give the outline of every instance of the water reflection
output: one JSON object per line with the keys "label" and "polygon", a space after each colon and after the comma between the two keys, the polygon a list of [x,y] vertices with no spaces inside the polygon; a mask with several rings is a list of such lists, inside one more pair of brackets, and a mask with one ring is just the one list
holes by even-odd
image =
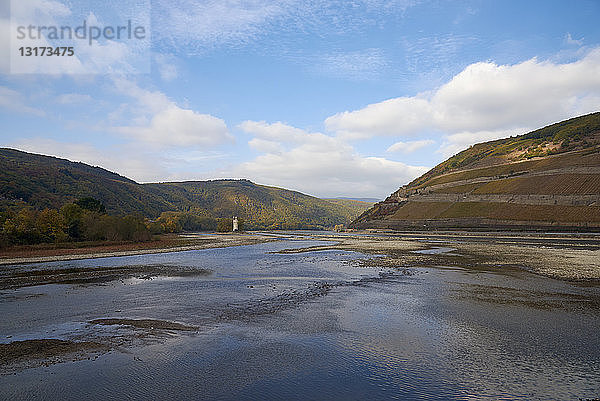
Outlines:
{"label": "water reflection", "polygon": [[[476,281],[493,281],[496,285],[488,286],[473,282],[475,277],[456,271],[445,271],[441,276],[437,270],[425,270],[430,280],[425,287],[400,286],[395,294],[373,290],[352,299],[352,313],[342,313],[345,327],[358,327],[362,335],[345,337],[342,345],[362,363],[370,367],[374,380],[383,381],[397,389],[403,397],[434,399],[571,399],[578,394],[592,396],[598,392],[598,369],[600,365],[600,341],[594,331],[598,329],[597,298],[574,285],[532,276],[517,286],[546,284],[546,291],[510,288],[516,283],[509,279],[501,286],[497,275],[478,274]],[[482,304],[480,294],[486,294],[490,297]],[[496,302],[501,295],[502,301]]]}
{"label": "water reflection", "polygon": [[[600,289],[596,286],[557,281],[519,270],[473,270],[469,266],[423,267],[400,270],[364,267],[355,261],[363,256],[354,252],[334,251],[287,254],[271,253],[281,249],[319,245],[324,241],[286,240],[244,247],[13,267],[14,271],[76,269],[88,271],[101,267],[115,269],[124,266],[164,266],[186,272],[197,270],[211,274],[156,275],[148,279],[135,276],[94,284],[45,284],[0,291],[0,326],[1,342],[40,338],[113,341],[118,347],[94,361],[88,360],[27,369],[0,377],[0,398],[5,399],[281,399],[571,399],[597,397],[600,391],[600,313]],[[181,326],[159,323],[150,330],[139,322],[177,322],[196,331],[168,330]],[[104,325],[90,324],[98,318]]]}

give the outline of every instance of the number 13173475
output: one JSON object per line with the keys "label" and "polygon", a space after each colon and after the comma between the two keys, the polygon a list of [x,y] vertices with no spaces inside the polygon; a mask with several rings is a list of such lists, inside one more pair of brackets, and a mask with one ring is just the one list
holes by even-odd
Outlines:
{"label": "number 13173475", "polygon": [[70,57],[75,55],[73,47],[19,47],[20,56],[28,57],[32,56],[36,57],[51,56],[66,56]]}

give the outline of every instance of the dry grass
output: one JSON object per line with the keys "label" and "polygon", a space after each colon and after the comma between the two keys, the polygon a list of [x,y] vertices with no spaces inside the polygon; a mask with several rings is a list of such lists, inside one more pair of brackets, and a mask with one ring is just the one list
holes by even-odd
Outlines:
{"label": "dry grass", "polygon": [[392,215],[389,219],[396,220],[409,220],[432,219],[437,217],[448,209],[452,204],[452,202],[409,202],[404,205]]}
{"label": "dry grass", "polygon": [[506,175],[522,172],[541,171],[552,169],[557,169],[567,167],[584,166],[596,167],[600,165],[600,153],[596,152],[592,153],[588,151],[579,151],[539,159],[475,169],[464,171],[459,171],[441,176],[435,177],[418,186],[423,187],[439,184],[482,177],[490,177]]}
{"label": "dry grass", "polygon": [[483,183],[471,183],[473,184],[468,184],[458,185],[450,187],[440,188],[431,191],[434,193],[447,193],[451,194],[460,193],[469,193],[473,191],[483,185]]}
{"label": "dry grass", "polygon": [[568,195],[588,195],[600,194],[600,175],[596,174],[559,174],[550,176],[518,177],[494,181],[483,184],[476,184],[480,186],[472,192],[476,194],[545,194]]}
{"label": "dry grass", "polygon": [[[458,202],[451,204],[445,211],[434,217],[443,218],[470,218],[477,217],[498,220],[535,221],[543,221],[567,223],[600,222],[600,206],[574,206],[552,205],[527,205],[506,203],[484,202]],[[421,203],[424,209],[428,209],[425,203]],[[418,220],[421,217],[411,217]]]}

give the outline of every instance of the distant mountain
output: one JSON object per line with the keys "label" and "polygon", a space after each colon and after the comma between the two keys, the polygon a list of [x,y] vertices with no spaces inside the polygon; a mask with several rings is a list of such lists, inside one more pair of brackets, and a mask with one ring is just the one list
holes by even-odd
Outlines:
{"label": "distant mountain", "polygon": [[244,219],[247,228],[321,228],[349,222],[371,205],[361,203],[352,205],[323,200],[294,191],[254,184],[247,180],[224,180],[139,184],[132,180],[104,169],[62,159],[3,148],[0,152],[0,207],[3,209],[28,205],[37,209],[50,208],[59,208],[66,203],[85,197],[93,197],[104,203],[108,212],[114,214],[140,213],[152,219],[167,211],[178,211],[191,212],[210,217],[229,217],[236,215]]}
{"label": "distant mountain", "polygon": [[600,230],[600,112],[557,123],[520,136],[477,144],[455,155],[395,192],[384,201],[376,204],[352,223],[351,227],[359,228],[402,229],[457,228],[496,229],[546,229]]}

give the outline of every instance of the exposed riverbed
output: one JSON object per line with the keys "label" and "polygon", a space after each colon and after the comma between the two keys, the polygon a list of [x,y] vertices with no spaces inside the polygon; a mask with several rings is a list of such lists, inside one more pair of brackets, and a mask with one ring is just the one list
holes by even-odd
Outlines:
{"label": "exposed riverbed", "polygon": [[0,399],[494,399],[560,399],[597,398],[600,394],[600,284],[594,274],[600,270],[599,240],[595,237],[482,235],[403,235],[291,233],[272,242],[224,248],[4,266],[0,270]]}

